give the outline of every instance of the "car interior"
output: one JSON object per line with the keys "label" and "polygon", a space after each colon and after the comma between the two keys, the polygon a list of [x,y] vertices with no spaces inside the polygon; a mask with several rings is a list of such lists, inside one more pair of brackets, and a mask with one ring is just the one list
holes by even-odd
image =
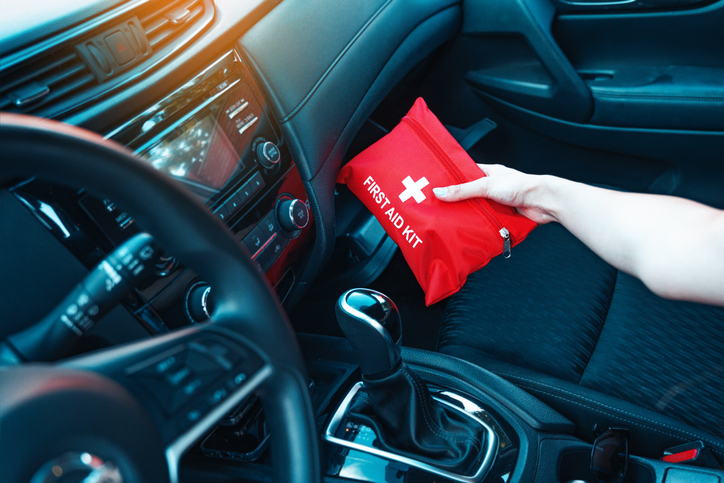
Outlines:
{"label": "car interior", "polygon": [[[724,210],[724,0],[38,0],[33,2],[1,1],[0,27],[0,468],[5,482],[300,482],[447,483],[724,483],[724,307],[661,299],[635,278],[607,264],[559,224],[538,225],[513,251],[471,274],[459,292],[430,306],[399,248],[364,204],[336,178],[342,166],[393,130],[420,97],[476,163],[505,165],[530,174],[549,174],[613,190],[678,196]],[[703,242],[691,232],[691,251]]]}

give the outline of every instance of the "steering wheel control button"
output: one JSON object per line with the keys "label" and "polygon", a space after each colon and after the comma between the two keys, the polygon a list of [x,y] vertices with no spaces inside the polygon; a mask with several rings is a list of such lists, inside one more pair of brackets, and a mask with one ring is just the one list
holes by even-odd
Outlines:
{"label": "steering wheel control button", "polygon": [[281,154],[279,148],[272,142],[268,141],[258,145],[256,151],[257,158],[262,166],[268,169],[274,168],[279,162],[281,158]]}
{"label": "steering wheel control button", "polygon": [[105,37],[105,42],[113,56],[120,66],[122,66],[135,59],[136,53],[128,40],[120,30]]}
{"label": "steering wheel control button", "polygon": [[188,366],[166,376],[166,381],[172,386],[177,387],[187,379],[192,373],[191,369]]}
{"label": "steering wheel control button", "polygon": [[241,386],[247,379],[248,378],[246,374],[243,372],[241,372],[235,376],[234,377],[231,381],[234,386],[237,387]]}
{"label": "steering wheel control button", "polygon": [[208,397],[207,401],[211,406],[215,406],[224,400],[229,394],[227,389],[223,387],[217,389]]}
{"label": "steering wheel control button", "polygon": [[293,233],[306,227],[309,221],[309,212],[305,203],[298,199],[283,199],[277,206],[277,218],[279,223],[283,230]]}

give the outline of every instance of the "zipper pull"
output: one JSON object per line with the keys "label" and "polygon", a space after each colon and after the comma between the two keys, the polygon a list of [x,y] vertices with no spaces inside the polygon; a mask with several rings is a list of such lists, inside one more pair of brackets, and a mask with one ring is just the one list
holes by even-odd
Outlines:
{"label": "zipper pull", "polygon": [[510,234],[506,227],[502,227],[499,232],[504,241],[504,245],[503,256],[507,259],[511,257],[511,243]]}

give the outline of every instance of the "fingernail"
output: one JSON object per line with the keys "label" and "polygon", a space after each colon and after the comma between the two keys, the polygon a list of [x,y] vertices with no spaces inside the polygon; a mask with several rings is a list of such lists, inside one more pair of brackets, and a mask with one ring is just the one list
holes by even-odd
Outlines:
{"label": "fingernail", "polygon": [[433,192],[436,196],[440,197],[442,196],[446,196],[448,192],[448,188],[446,187],[440,187],[436,188],[433,188]]}

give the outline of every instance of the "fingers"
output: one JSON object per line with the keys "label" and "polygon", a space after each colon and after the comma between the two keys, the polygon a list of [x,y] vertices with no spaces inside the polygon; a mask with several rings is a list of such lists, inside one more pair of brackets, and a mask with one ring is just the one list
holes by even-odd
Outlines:
{"label": "fingers", "polygon": [[503,165],[499,164],[485,164],[479,163],[477,165],[486,176],[496,176],[514,174],[519,173],[518,171]]}
{"label": "fingers", "polygon": [[433,192],[437,198],[443,201],[452,202],[477,197],[485,197],[487,193],[487,178],[480,178],[480,179],[470,182],[458,185],[434,188]]}

